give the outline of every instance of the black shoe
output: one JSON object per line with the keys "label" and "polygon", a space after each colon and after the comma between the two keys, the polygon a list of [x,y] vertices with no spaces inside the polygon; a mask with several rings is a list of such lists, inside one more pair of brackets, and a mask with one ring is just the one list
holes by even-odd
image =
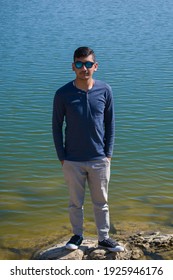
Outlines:
{"label": "black shoe", "polygon": [[66,249],[73,250],[79,249],[78,248],[78,246],[82,243],[83,239],[83,237],[78,235],[74,235],[74,237],[73,235],[69,241],[68,241],[66,245]]}
{"label": "black shoe", "polygon": [[109,239],[104,239],[103,241],[99,241],[98,243],[99,247],[103,247],[103,248],[107,249],[112,252],[122,252],[124,251],[124,247],[120,246],[120,245],[112,240],[113,239],[107,238]]}

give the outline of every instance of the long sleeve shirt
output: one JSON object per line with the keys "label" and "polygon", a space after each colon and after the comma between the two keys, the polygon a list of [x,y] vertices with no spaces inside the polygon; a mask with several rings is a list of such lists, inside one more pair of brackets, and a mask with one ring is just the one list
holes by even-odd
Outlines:
{"label": "long sleeve shirt", "polygon": [[72,81],[57,90],[54,98],[53,107],[53,116],[52,121],[53,137],[57,154],[59,160],[84,161],[96,160],[105,157],[111,157],[113,152],[115,124],[113,98],[112,91],[110,86],[103,82],[96,79],[92,88],[86,92],[77,88]]}

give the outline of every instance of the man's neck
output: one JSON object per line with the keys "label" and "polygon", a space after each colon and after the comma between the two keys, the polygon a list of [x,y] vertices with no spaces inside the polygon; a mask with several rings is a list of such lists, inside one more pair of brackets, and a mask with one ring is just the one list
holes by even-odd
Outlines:
{"label": "man's neck", "polygon": [[94,83],[94,79],[85,80],[83,81],[84,80],[75,79],[74,81],[74,85],[78,88],[82,90],[87,91],[91,89],[93,87]]}

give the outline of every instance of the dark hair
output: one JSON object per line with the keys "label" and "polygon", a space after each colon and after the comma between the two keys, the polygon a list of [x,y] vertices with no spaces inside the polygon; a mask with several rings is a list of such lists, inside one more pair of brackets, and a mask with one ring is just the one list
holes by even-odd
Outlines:
{"label": "dark hair", "polygon": [[79,47],[79,48],[75,50],[73,60],[74,58],[74,62],[76,58],[86,57],[90,55],[94,56],[93,57],[94,63],[95,61],[95,54],[93,50],[88,47]]}

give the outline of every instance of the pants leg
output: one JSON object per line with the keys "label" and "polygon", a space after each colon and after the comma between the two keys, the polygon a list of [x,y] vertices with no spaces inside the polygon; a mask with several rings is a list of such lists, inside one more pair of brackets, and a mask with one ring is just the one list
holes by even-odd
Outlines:
{"label": "pants leg", "polygon": [[64,176],[69,192],[69,214],[71,225],[72,225],[73,233],[77,235],[82,235],[83,233],[83,206],[85,194],[86,170],[83,167],[81,162],[68,161],[64,161],[63,168]]}
{"label": "pants leg", "polygon": [[108,185],[110,178],[110,161],[106,158],[100,160],[91,162],[88,163],[89,167],[88,168],[88,183],[94,208],[95,219],[98,233],[98,237],[99,241],[101,241],[106,238],[109,238],[110,220],[109,216],[108,197]]}

